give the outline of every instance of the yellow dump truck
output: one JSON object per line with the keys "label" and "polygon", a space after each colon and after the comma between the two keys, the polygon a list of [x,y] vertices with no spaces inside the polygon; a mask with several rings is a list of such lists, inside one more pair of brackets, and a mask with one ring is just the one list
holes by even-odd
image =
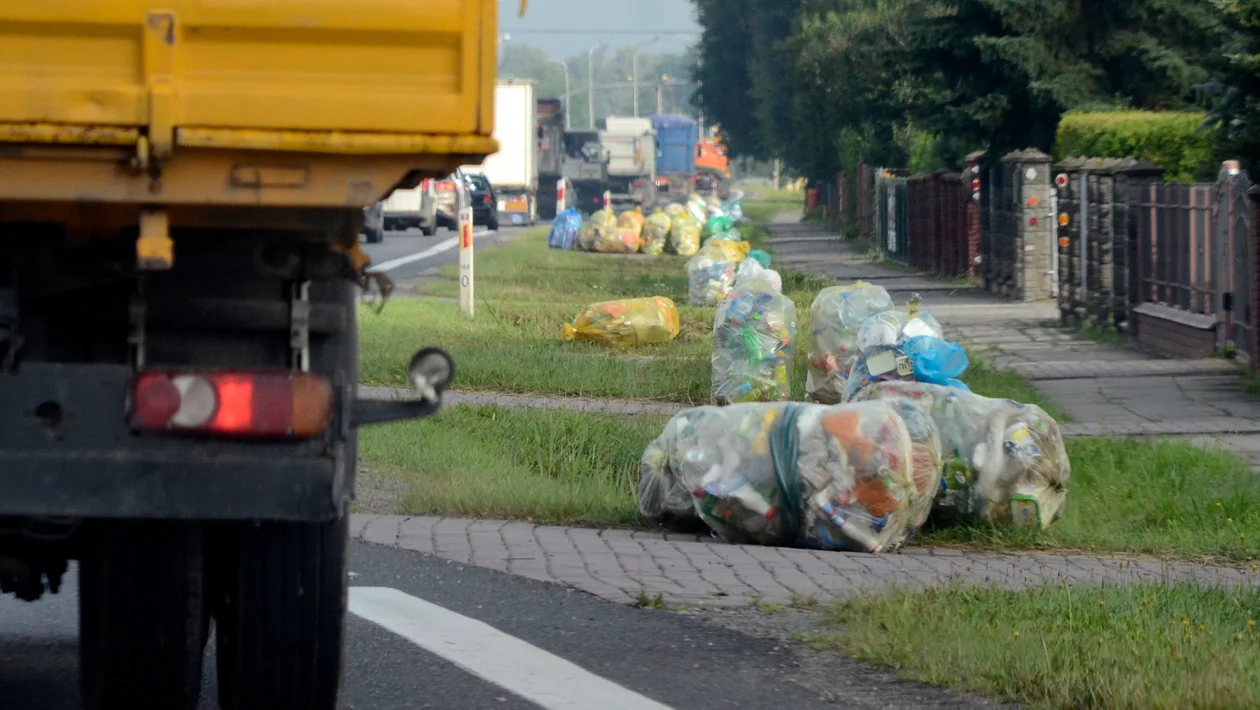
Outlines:
{"label": "yellow dump truck", "polygon": [[497,0],[37,0],[0,0],[0,590],[30,600],[57,590],[71,560],[79,565],[82,693],[87,708],[192,709],[198,701],[203,650],[213,621],[221,706],[227,710],[331,709],[337,705],[344,643],[349,515],[355,482],[357,426],[432,415],[454,373],[449,356],[429,347],[400,362],[420,396],[405,402],[359,400],[356,311],[361,288],[373,286],[357,243],[365,205],[493,154]]}

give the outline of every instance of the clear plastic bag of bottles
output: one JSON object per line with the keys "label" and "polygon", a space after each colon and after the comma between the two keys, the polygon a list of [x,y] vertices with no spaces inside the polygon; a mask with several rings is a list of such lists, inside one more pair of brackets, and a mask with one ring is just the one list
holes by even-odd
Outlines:
{"label": "clear plastic bag of bottles", "polygon": [[849,371],[857,354],[857,333],[865,321],[872,316],[891,309],[893,305],[891,298],[883,287],[860,281],[850,285],[829,287],[821,290],[811,306],[811,325],[809,351],[809,367],[806,385],[807,398],[812,401],[832,404],[844,401],[847,392]]}
{"label": "clear plastic bag of bottles", "polygon": [[893,551],[906,542],[926,517],[934,492],[940,485],[940,448],[931,419],[921,416],[915,422],[917,440],[895,405],[881,402],[829,405],[794,403],[759,403],[689,409],[677,414],[644,453],[638,505],[643,515],[673,519],[698,518],[724,538],[736,542],[870,552]]}
{"label": "clear plastic bag of bottles", "polygon": [[797,332],[795,304],[766,278],[746,281],[736,287],[718,305],[713,332],[712,375],[712,396],[715,404],[722,405],[745,402],[789,401],[791,394],[790,375],[794,342]]}
{"label": "clear plastic bag of bottles", "polygon": [[945,470],[931,517],[941,524],[985,522],[1044,529],[1063,515],[1071,469],[1059,424],[1040,407],[1002,399],[992,399],[952,387],[909,381],[886,381],[863,388],[859,396],[862,401],[908,402],[919,408],[935,423],[946,458]]}

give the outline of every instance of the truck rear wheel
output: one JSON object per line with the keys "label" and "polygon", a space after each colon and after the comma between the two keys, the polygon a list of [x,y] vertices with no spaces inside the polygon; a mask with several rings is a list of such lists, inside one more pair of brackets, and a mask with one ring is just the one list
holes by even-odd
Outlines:
{"label": "truck rear wheel", "polygon": [[100,523],[83,538],[88,541],[80,562],[80,630],[81,688],[85,707],[90,710],[194,709],[198,703],[202,679],[202,657],[207,633],[201,527],[197,524],[119,521]]}
{"label": "truck rear wheel", "polygon": [[335,710],[341,685],[347,586],[348,516],[329,524],[278,523],[240,524],[225,527],[216,557],[215,574],[220,580],[221,596],[215,611],[220,706],[225,710]]}

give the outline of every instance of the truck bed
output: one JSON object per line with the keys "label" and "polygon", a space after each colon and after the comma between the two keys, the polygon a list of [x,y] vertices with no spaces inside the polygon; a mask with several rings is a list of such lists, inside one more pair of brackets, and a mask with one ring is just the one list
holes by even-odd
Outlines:
{"label": "truck bed", "polygon": [[[437,175],[493,152],[493,98],[497,28],[496,0],[267,0],[42,0],[38,2],[0,0],[0,143],[25,147],[4,151],[0,171],[11,169],[14,156],[28,159],[24,173],[31,178],[32,158],[54,163],[66,146],[134,150],[131,163],[171,165],[158,202],[238,202],[213,188],[193,197],[215,179],[252,204],[275,202],[267,188],[288,189],[288,204],[367,204],[415,169]],[[330,157],[336,180],[353,179],[334,156],[351,156],[370,169],[369,186],[330,194],[309,168],[272,158],[239,174],[240,157],[199,167],[229,172],[199,180],[180,161],[201,151],[229,151]],[[134,189],[90,185],[101,173],[76,178],[72,167],[43,164],[33,178],[81,183],[72,191],[0,177],[0,200],[81,198],[127,202],[139,199]],[[300,196],[297,183],[313,188]]]}

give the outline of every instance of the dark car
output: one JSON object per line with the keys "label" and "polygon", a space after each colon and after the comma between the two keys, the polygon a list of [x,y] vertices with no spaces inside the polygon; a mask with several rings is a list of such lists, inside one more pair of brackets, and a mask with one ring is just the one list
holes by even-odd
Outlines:
{"label": "dark car", "polygon": [[493,187],[489,181],[483,174],[473,173],[464,173],[464,177],[469,190],[473,211],[473,220],[475,225],[483,225],[492,230],[498,230],[499,223],[497,197]]}

